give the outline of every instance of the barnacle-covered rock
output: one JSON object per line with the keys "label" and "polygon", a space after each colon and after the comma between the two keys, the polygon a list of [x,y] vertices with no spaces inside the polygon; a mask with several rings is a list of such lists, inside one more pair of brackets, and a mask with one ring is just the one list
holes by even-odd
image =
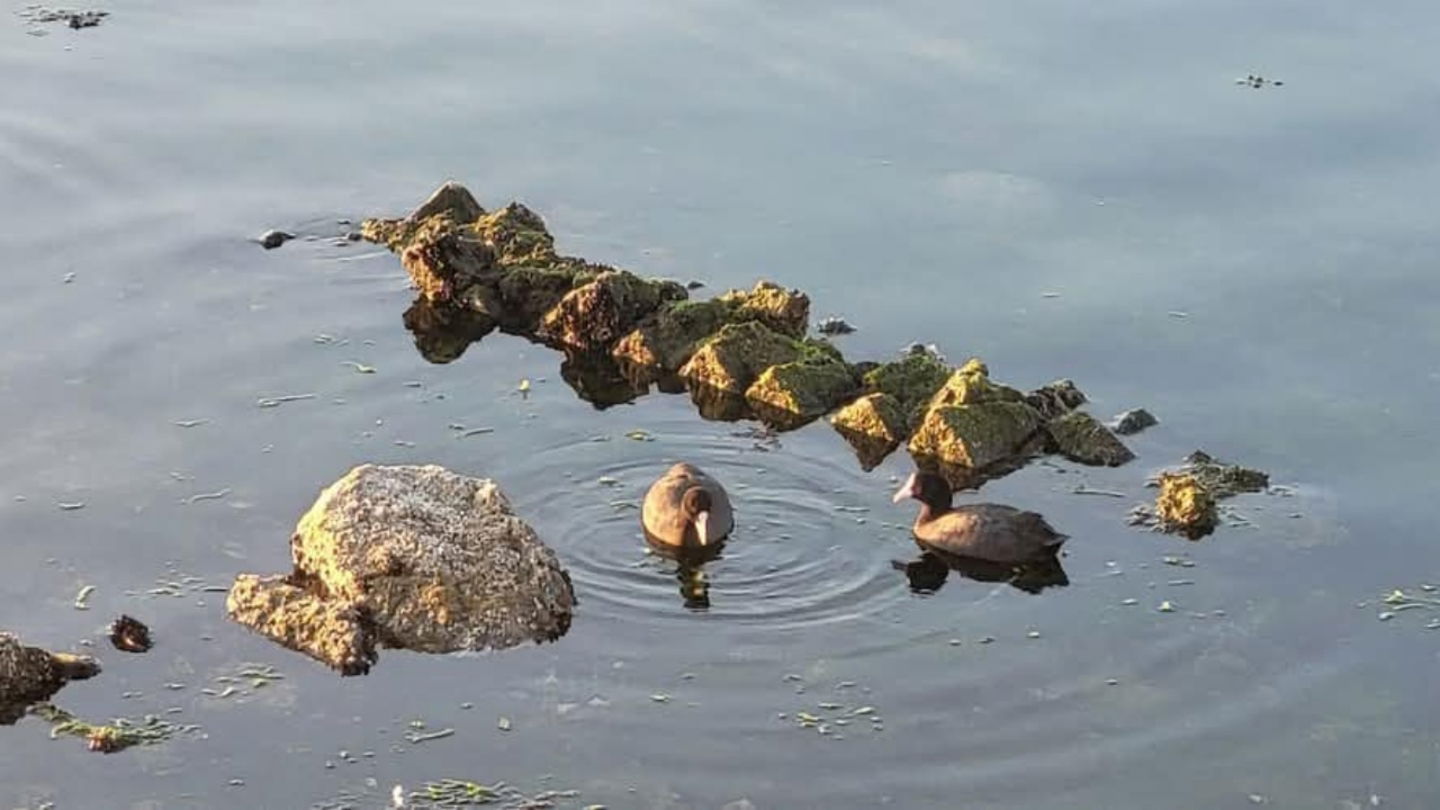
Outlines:
{"label": "barnacle-covered rock", "polygon": [[377,646],[432,652],[509,648],[525,641],[549,641],[565,634],[575,602],[568,575],[530,527],[512,513],[507,499],[493,482],[459,475],[437,466],[358,466],[324,491],[299,523],[291,542],[294,571],[286,577],[239,576],[226,603],[230,617],[285,645],[314,657],[349,675],[367,670]]}

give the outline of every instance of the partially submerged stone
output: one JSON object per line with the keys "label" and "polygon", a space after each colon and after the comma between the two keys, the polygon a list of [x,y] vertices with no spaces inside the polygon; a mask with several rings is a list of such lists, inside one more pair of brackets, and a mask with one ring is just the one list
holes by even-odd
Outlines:
{"label": "partially submerged stone", "polygon": [[645,280],[625,271],[609,271],[580,286],[572,288],[540,320],[540,333],[547,338],[563,345],[586,350],[606,349],[633,329],[640,320],[653,313],[664,304],[684,300],[688,294],[682,286],[672,281]]}
{"label": "partially submerged stone", "polygon": [[1131,435],[1158,424],[1158,420],[1149,412],[1143,408],[1137,408],[1123,412],[1115,417],[1110,426],[1115,433],[1121,435]]}
{"label": "partially submerged stone", "polygon": [[801,343],[774,331],[757,321],[727,324],[703,343],[680,370],[681,376],[691,383],[724,392],[743,395],[754,381],[769,367],[798,360],[801,355]]}
{"label": "partially submerged stone", "polygon": [[1183,471],[1192,475],[1220,500],[1241,493],[1261,492],[1269,487],[1269,475],[1261,471],[1219,461],[1203,451],[1198,450],[1187,456]]}
{"label": "partially submerged stone", "polygon": [[853,371],[844,361],[833,355],[816,351],[807,358],[771,366],[763,371],[756,380],[746,391],[746,400],[759,411],[770,409],[778,412],[786,421],[805,422],[830,412],[856,391],[858,382]]}
{"label": "partially submerged stone", "polygon": [[864,470],[869,471],[895,450],[908,434],[907,416],[899,401],[888,393],[878,392],[861,396],[838,410],[830,419],[832,426],[852,446]]}
{"label": "partially submerged stone", "polygon": [[569,579],[553,553],[513,511],[494,482],[459,475],[437,466],[366,466],[357,467],[325,490],[301,519],[291,542],[294,571],[286,577],[239,576],[226,603],[231,617],[282,644],[315,657],[346,674],[365,672],[378,646],[434,653],[507,648],[528,641],[553,641],[568,630],[575,601]]}
{"label": "partially submerged stone", "polygon": [[1156,499],[1155,513],[1161,529],[1168,532],[1179,533],[1191,539],[1198,539],[1213,532],[1218,522],[1218,510],[1215,496],[1196,476],[1185,473],[1163,473],[1159,479],[1160,491]]}
{"label": "partially submerged stone", "polygon": [[11,725],[21,718],[29,706],[48,699],[70,681],[87,679],[98,674],[101,667],[92,657],[65,653],[53,653],[37,647],[24,645],[12,634],[0,631],[0,725]]}
{"label": "partially submerged stone", "polygon": [[1089,465],[1106,466],[1119,466],[1133,459],[1135,455],[1102,424],[1088,413],[1081,411],[1073,411],[1047,422],[1045,427],[1059,453],[1070,460]]}
{"label": "partially submerged stone", "polygon": [[972,358],[952,373],[929,400],[930,409],[947,406],[969,405],[993,402],[1020,402],[1024,400],[1021,392],[1009,386],[991,382],[987,365],[977,358]]}
{"label": "partially submerged stone", "polygon": [[1052,420],[1064,415],[1086,403],[1087,398],[1070,379],[1062,379],[1050,383],[1026,394],[1023,399],[1047,420]]}
{"label": "partially submerged stone", "polygon": [[899,360],[881,364],[863,374],[865,390],[888,395],[905,416],[900,439],[908,436],[911,427],[919,423],[924,414],[924,408],[951,376],[953,371],[940,355],[918,345]]}
{"label": "partially submerged stone", "polygon": [[1040,426],[1039,415],[1025,403],[1016,401],[991,401],[961,405],[942,405],[928,410],[923,421],[910,440],[909,449],[913,456],[934,458],[941,462],[967,468],[981,468],[1006,460],[1022,450]]}
{"label": "partially submerged stone", "polygon": [[690,358],[699,345],[726,325],[756,321],[778,334],[794,338],[803,337],[808,319],[809,299],[797,291],[787,290],[767,281],[761,281],[750,291],[732,290],[721,296],[705,301],[673,300],[616,342],[613,353],[616,358],[638,366],[653,368],[662,373],[678,371]]}

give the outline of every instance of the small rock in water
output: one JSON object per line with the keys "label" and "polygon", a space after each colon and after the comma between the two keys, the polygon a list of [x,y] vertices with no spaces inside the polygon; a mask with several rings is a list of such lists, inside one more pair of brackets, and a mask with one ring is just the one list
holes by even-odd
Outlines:
{"label": "small rock in water", "polygon": [[1141,407],[1123,412],[1115,417],[1111,424],[1112,431],[1121,435],[1131,435],[1158,424],[1158,420],[1150,413]]}
{"label": "small rock in water", "polygon": [[699,280],[689,280],[685,286],[687,290],[694,290],[702,288],[706,286],[704,282]]}
{"label": "small rock in water", "polygon": [[117,650],[134,653],[143,653],[149,651],[154,644],[148,627],[138,620],[126,615],[122,615],[112,623],[110,630],[110,639],[112,644]]}
{"label": "small rock in water", "polygon": [[817,326],[817,331],[825,335],[836,335],[852,333],[856,331],[855,327],[842,318],[835,316],[824,318]]}
{"label": "small rock in water", "polygon": [[279,247],[288,241],[295,238],[295,235],[278,229],[271,229],[262,234],[258,240],[262,247],[268,250],[274,249]]}

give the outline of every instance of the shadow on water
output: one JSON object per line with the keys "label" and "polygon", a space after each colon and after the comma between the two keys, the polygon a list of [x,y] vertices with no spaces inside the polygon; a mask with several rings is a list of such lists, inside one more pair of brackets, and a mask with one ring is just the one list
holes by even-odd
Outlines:
{"label": "shadow on water", "polygon": [[1058,555],[1049,554],[1021,563],[1000,563],[952,554],[917,542],[921,549],[919,557],[910,561],[893,560],[892,566],[905,574],[911,590],[918,594],[932,594],[939,590],[946,582],[952,569],[963,577],[979,582],[994,583],[1002,582],[1027,593],[1038,594],[1047,588],[1069,586],[1069,580]]}

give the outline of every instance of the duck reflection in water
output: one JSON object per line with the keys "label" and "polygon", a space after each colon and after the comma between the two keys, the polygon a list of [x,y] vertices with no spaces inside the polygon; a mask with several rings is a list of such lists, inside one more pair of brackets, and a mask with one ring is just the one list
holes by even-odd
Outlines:
{"label": "duck reflection in water", "polygon": [[942,586],[951,569],[978,581],[996,582],[1005,581],[1026,592],[1037,593],[1049,586],[1069,584],[1057,555],[1067,536],[1055,530],[1041,515],[998,504],[986,503],[952,506],[952,490],[946,479],[933,473],[921,471],[911,474],[894,495],[894,502],[910,499],[920,500],[921,508],[911,531],[923,553],[919,560],[894,565],[907,574],[913,590],[930,593]]}
{"label": "duck reflection in water", "polygon": [[710,608],[710,581],[704,566],[708,563],[720,559],[725,545],[724,540],[702,547],[679,547],[658,541],[655,537],[646,532],[646,538],[655,553],[676,563],[675,577],[683,604],[688,610],[703,611]]}

